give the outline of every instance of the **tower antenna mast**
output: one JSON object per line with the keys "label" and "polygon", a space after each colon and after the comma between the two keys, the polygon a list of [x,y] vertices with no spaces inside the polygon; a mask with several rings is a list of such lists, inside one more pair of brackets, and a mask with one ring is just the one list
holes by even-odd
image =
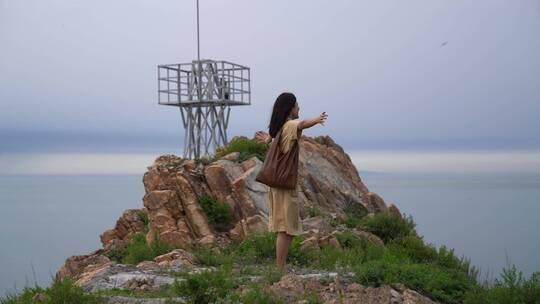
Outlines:
{"label": "tower antenna mast", "polygon": [[214,153],[216,148],[227,144],[227,129],[229,121],[231,106],[251,105],[250,71],[249,67],[222,60],[200,59],[200,39],[199,0],[197,0],[197,60],[187,63],[158,65],[158,104],[179,107],[183,126],[185,130],[183,154],[184,158],[198,159],[204,155],[209,156]]}

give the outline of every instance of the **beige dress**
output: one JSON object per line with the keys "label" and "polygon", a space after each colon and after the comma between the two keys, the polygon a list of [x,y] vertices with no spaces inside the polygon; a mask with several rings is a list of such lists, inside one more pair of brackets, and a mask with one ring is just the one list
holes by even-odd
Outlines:
{"label": "beige dress", "polygon": [[[298,235],[303,233],[302,225],[299,210],[298,190],[299,190],[297,183],[296,189],[283,189],[270,187],[269,196],[269,204],[268,209],[269,213],[268,230],[272,232],[284,231],[290,235]],[[298,140],[297,126],[300,121],[299,119],[287,120],[282,128],[282,133],[280,145],[283,152],[286,153],[291,147],[295,140]]]}

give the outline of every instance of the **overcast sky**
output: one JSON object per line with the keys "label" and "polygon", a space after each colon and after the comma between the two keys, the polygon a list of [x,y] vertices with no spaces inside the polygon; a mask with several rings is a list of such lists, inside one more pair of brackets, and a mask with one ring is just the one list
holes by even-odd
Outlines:
{"label": "overcast sky", "polygon": [[[265,130],[275,98],[284,90],[295,93],[300,103],[300,118],[313,117],[325,110],[329,115],[326,125],[307,130],[306,135],[330,134],[339,144],[356,149],[386,148],[449,149],[490,148],[527,149],[540,147],[540,0],[410,1],[307,1],[201,0],[201,58],[233,61],[251,68],[252,105],[232,108],[229,135],[252,135],[257,130]],[[68,151],[76,146],[83,150],[104,146],[132,149],[162,145],[182,148],[183,130],[178,109],[157,104],[157,64],[189,62],[196,57],[196,1],[74,0],[0,0],[0,151],[39,150],[52,145]]]}

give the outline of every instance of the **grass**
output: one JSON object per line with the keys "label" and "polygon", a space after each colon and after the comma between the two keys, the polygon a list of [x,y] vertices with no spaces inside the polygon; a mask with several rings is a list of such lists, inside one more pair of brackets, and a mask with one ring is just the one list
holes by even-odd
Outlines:
{"label": "grass", "polygon": [[267,146],[253,139],[249,139],[243,136],[239,136],[227,144],[228,145],[218,147],[214,155],[214,160],[222,157],[230,153],[235,152],[240,152],[239,161],[243,161],[255,155],[259,160],[264,161],[266,156]]}
{"label": "grass", "polygon": [[[24,287],[22,291],[17,295],[8,293],[6,297],[0,299],[0,304],[32,304],[36,303],[53,304],[61,303],[72,304],[70,303],[91,304],[104,303],[99,297],[92,294],[85,293],[82,288],[76,285],[72,279],[68,277],[62,280],[52,277],[52,283],[50,287],[46,288],[40,287],[35,283],[35,287]],[[33,300],[40,293],[44,300],[40,302]]]}
{"label": "grass", "polygon": [[173,287],[174,292],[178,295],[186,298],[188,303],[217,303],[222,300],[236,296],[233,291],[239,286],[235,277],[230,275],[231,271],[230,266],[223,266],[214,271],[204,271],[186,276],[184,281],[175,280]]}
{"label": "grass", "polygon": [[466,295],[463,303],[467,304],[502,303],[532,303],[536,304],[540,303],[540,272],[534,272],[529,279],[524,279],[521,271],[517,271],[516,267],[512,264],[503,268],[500,280],[496,279],[494,283],[489,286],[484,286],[484,288],[477,288],[470,292]]}
{"label": "grass", "polygon": [[260,284],[254,284],[246,293],[241,296],[241,303],[253,304],[257,303],[258,304],[285,304],[284,300],[271,293],[265,291]]}
{"label": "grass", "polygon": [[159,239],[155,230],[153,236],[153,240],[151,244],[147,243],[145,234],[141,232],[136,233],[129,242],[126,247],[119,249],[115,249],[106,254],[111,260],[124,264],[131,264],[135,265],[143,261],[151,261],[158,256],[169,252],[176,248],[170,244]]}
{"label": "grass", "polygon": [[197,262],[197,264],[205,266],[212,266],[229,265],[233,263],[233,256],[221,253],[218,249],[214,248],[210,248],[201,246],[196,246],[192,252]]}
{"label": "grass", "polygon": [[218,201],[214,198],[208,195],[204,195],[199,198],[199,203],[208,220],[208,223],[216,230],[220,232],[224,232],[230,230],[232,227],[232,214],[230,208],[226,203]]}
{"label": "grass", "polygon": [[114,287],[116,288],[100,290],[95,293],[96,296],[123,296],[133,298],[171,298],[177,296],[172,290],[170,285],[163,285],[156,290],[149,290],[145,291],[139,290],[133,290],[122,288]]}

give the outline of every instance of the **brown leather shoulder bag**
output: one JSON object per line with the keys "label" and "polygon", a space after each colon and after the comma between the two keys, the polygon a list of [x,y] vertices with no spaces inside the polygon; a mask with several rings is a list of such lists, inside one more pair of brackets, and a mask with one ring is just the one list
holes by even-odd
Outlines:
{"label": "brown leather shoulder bag", "polygon": [[256,181],[260,182],[274,188],[295,189],[297,181],[299,154],[299,139],[295,140],[292,146],[287,153],[283,153],[280,147],[282,128],[276,137],[272,142],[267,153],[266,157],[261,169],[256,177]]}

